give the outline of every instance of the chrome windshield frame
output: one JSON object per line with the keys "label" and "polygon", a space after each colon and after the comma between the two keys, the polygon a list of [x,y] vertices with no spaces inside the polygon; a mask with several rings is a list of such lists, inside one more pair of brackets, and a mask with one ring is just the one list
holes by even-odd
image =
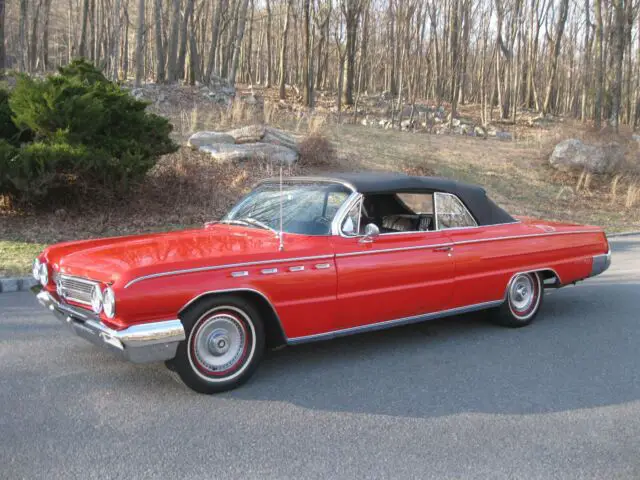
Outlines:
{"label": "chrome windshield frame", "polygon": [[[356,191],[354,186],[346,182],[334,179],[322,177],[289,177],[283,179],[283,184],[289,186],[301,185],[302,186],[316,184],[332,184],[344,187],[351,192],[336,211],[330,223],[330,232],[322,235],[311,235],[314,236],[327,236],[340,235],[340,220],[348,211],[354,200],[363,196]],[[244,219],[226,219],[230,214],[236,210],[247,201],[257,188],[267,185],[272,185],[277,187],[280,183],[279,178],[267,178],[256,183],[248,194],[244,196],[219,220],[211,223],[224,223],[244,222]],[[268,228],[278,234],[277,230],[270,227]],[[345,210],[346,205],[350,206]],[[254,218],[250,220],[256,221]]]}

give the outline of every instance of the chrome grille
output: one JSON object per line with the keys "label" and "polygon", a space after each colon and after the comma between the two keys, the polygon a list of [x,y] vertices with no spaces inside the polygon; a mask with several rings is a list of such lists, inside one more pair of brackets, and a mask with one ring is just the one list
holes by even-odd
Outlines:
{"label": "chrome grille", "polygon": [[63,299],[86,305],[91,305],[91,296],[93,288],[98,283],[93,281],[81,278],[64,275],[59,275],[57,279],[57,292]]}

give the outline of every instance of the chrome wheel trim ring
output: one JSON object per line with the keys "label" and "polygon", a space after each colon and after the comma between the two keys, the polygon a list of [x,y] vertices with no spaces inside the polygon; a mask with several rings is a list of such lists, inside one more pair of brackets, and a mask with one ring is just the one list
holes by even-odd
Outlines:
{"label": "chrome wheel trim ring", "polygon": [[[255,329],[249,316],[239,308],[231,306],[220,306],[208,311],[199,318],[190,332],[187,342],[187,349],[188,359],[193,371],[206,382],[216,383],[232,380],[242,374],[250,364],[255,352],[256,344]],[[205,375],[198,366],[206,368],[211,367],[218,368],[222,372],[226,370],[233,370],[232,374],[215,377],[215,370],[211,369],[213,375]],[[242,360],[241,366],[236,370],[232,369]],[[222,346],[220,340],[225,341]]]}
{"label": "chrome wheel trim ring", "polygon": [[527,320],[535,314],[539,305],[541,297],[541,284],[539,276],[535,273],[523,273],[515,276],[512,281],[509,287],[509,293],[508,298],[509,308],[512,314],[519,320]]}

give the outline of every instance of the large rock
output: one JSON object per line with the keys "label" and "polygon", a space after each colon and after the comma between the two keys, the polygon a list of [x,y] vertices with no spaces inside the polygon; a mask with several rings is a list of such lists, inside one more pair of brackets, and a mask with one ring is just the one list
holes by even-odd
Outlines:
{"label": "large rock", "polygon": [[217,132],[211,131],[201,131],[195,133],[189,138],[188,142],[188,146],[196,148],[206,145],[219,144],[234,144],[235,141],[234,137],[226,133]]}
{"label": "large rock", "polygon": [[594,145],[586,144],[577,139],[568,139],[556,145],[549,159],[550,166],[562,171],[579,170],[585,170],[589,172],[599,174],[612,172],[622,161],[624,157],[624,149],[619,145],[614,143],[606,145]]}
{"label": "large rock", "polygon": [[266,127],[263,125],[251,125],[242,127],[232,130],[226,133],[232,136],[237,144],[253,143],[261,141],[264,136],[266,132]]}
{"label": "large rock", "polygon": [[284,146],[265,143],[252,143],[235,145],[225,144],[206,145],[199,148],[200,151],[207,152],[217,161],[222,163],[233,162],[260,161],[264,161],[275,164],[293,165],[298,159],[298,153],[290,148]]}
{"label": "large rock", "polygon": [[260,141],[262,143],[266,143],[283,146],[293,150],[299,153],[298,145],[292,135],[284,131],[271,127],[266,127],[264,135]]}

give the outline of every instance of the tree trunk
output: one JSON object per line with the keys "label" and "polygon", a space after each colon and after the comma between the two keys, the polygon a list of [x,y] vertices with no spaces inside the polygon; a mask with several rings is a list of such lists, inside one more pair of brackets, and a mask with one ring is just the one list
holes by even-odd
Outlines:
{"label": "tree trunk", "polygon": [[551,62],[549,77],[547,84],[544,103],[543,104],[543,113],[547,113],[550,109],[556,81],[557,73],[558,58],[561,50],[561,43],[568,14],[569,4],[569,0],[561,0],[560,11],[556,26],[555,38],[553,42],[553,52]]}
{"label": "tree trunk", "polygon": [[113,36],[111,48],[112,76],[113,81],[119,81],[120,58],[121,24],[121,0],[115,0],[115,9],[113,17]]}
{"label": "tree trunk", "polygon": [[611,84],[611,110],[609,120],[610,125],[613,127],[614,131],[618,132],[621,105],[623,62],[625,46],[625,9],[624,0],[612,0],[615,26],[613,32],[613,45],[612,58],[614,70],[613,81]]}
{"label": "tree trunk", "polygon": [[281,45],[279,61],[279,98],[282,100],[286,99],[286,90],[285,88],[286,72],[287,36],[288,38],[290,12],[293,0],[287,0],[287,5],[282,36],[281,41]]}
{"label": "tree trunk", "polygon": [[353,92],[355,73],[355,66],[357,46],[357,28],[360,15],[362,11],[362,0],[342,0],[341,8],[345,18],[346,30],[346,53],[345,75],[344,88],[344,105],[353,105]]}
{"label": "tree trunk", "polygon": [[180,24],[180,14],[181,0],[172,0],[171,31],[168,39],[167,62],[167,80],[170,82],[176,82],[179,76],[177,60],[179,42]]}
{"label": "tree trunk", "polygon": [[[51,0],[45,0],[44,7],[45,5],[44,15],[44,19],[42,37],[42,60],[43,70],[46,71],[49,69],[49,30],[50,22]],[[5,48],[1,38],[0,43],[2,43],[1,49]],[[0,69],[1,69],[5,62],[0,62]],[[4,2],[4,0],[0,0],[0,2]]]}
{"label": "tree trunk", "polygon": [[5,35],[5,0],[0,0],[0,78],[4,75],[6,63]]}
{"label": "tree trunk", "polygon": [[186,0],[186,5],[180,28],[180,34],[179,49],[177,63],[177,74],[178,78],[184,78],[186,56],[188,45],[188,29],[194,9],[194,0]]}
{"label": "tree trunk", "polygon": [[590,7],[589,0],[585,0],[584,4],[585,16],[585,29],[584,52],[584,66],[581,101],[581,112],[580,116],[582,121],[585,122],[587,118],[587,98],[591,77],[591,58],[592,54],[591,49],[592,38],[590,35],[591,24],[590,17]]}
{"label": "tree trunk", "polygon": [[165,65],[166,59],[164,51],[162,28],[162,0],[154,0],[154,15],[155,37],[156,59],[156,65],[155,78],[156,82],[161,83],[165,81]]}
{"label": "tree trunk", "polygon": [[216,64],[216,55],[219,43],[221,18],[223,13],[228,9],[228,0],[219,0],[218,5],[214,12],[212,12],[212,23],[211,42],[205,77],[205,81],[209,81],[215,70]]}
{"label": "tree trunk", "polygon": [[603,37],[603,28],[602,5],[602,0],[595,0],[596,41],[596,62],[595,66],[596,72],[596,91],[594,107],[594,115],[595,127],[600,130],[601,127],[602,113],[602,101],[604,84]]}
{"label": "tree trunk", "polygon": [[265,87],[267,88],[272,85],[273,72],[272,74],[272,54],[271,50],[272,44],[272,14],[271,9],[270,0],[266,0],[266,8],[267,16],[266,23],[267,21],[266,32],[266,72]]}
{"label": "tree trunk", "polygon": [[145,10],[146,0],[138,0],[138,18],[136,36],[136,51],[135,55],[136,61],[135,86],[139,87],[143,81],[144,73],[144,55],[145,33]]}
{"label": "tree trunk", "polygon": [[230,85],[234,85],[240,57],[242,42],[244,35],[248,4],[249,0],[241,0],[240,9],[238,15],[238,24],[232,58],[231,68],[227,79]]}
{"label": "tree trunk", "polygon": [[27,24],[28,4],[27,0],[20,0],[20,14],[18,31],[19,43],[20,50],[18,55],[19,67],[23,72],[27,70],[27,59],[26,57],[28,48],[27,43]]}
{"label": "tree trunk", "polygon": [[303,32],[305,45],[304,50],[304,59],[302,69],[303,95],[303,104],[308,107],[313,107],[311,84],[309,73],[311,60],[310,29],[310,0],[303,0]]}
{"label": "tree trunk", "polygon": [[79,49],[79,53],[80,57],[87,57],[87,34],[88,22],[89,4],[89,0],[83,0],[82,12],[81,29],[81,33]]}
{"label": "tree trunk", "polygon": [[191,85],[194,85],[196,80],[201,77],[200,68],[201,63],[197,49],[197,42],[195,33],[196,29],[194,24],[195,20],[192,15],[192,21],[191,30],[189,36],[189,54],[187,82]]}

